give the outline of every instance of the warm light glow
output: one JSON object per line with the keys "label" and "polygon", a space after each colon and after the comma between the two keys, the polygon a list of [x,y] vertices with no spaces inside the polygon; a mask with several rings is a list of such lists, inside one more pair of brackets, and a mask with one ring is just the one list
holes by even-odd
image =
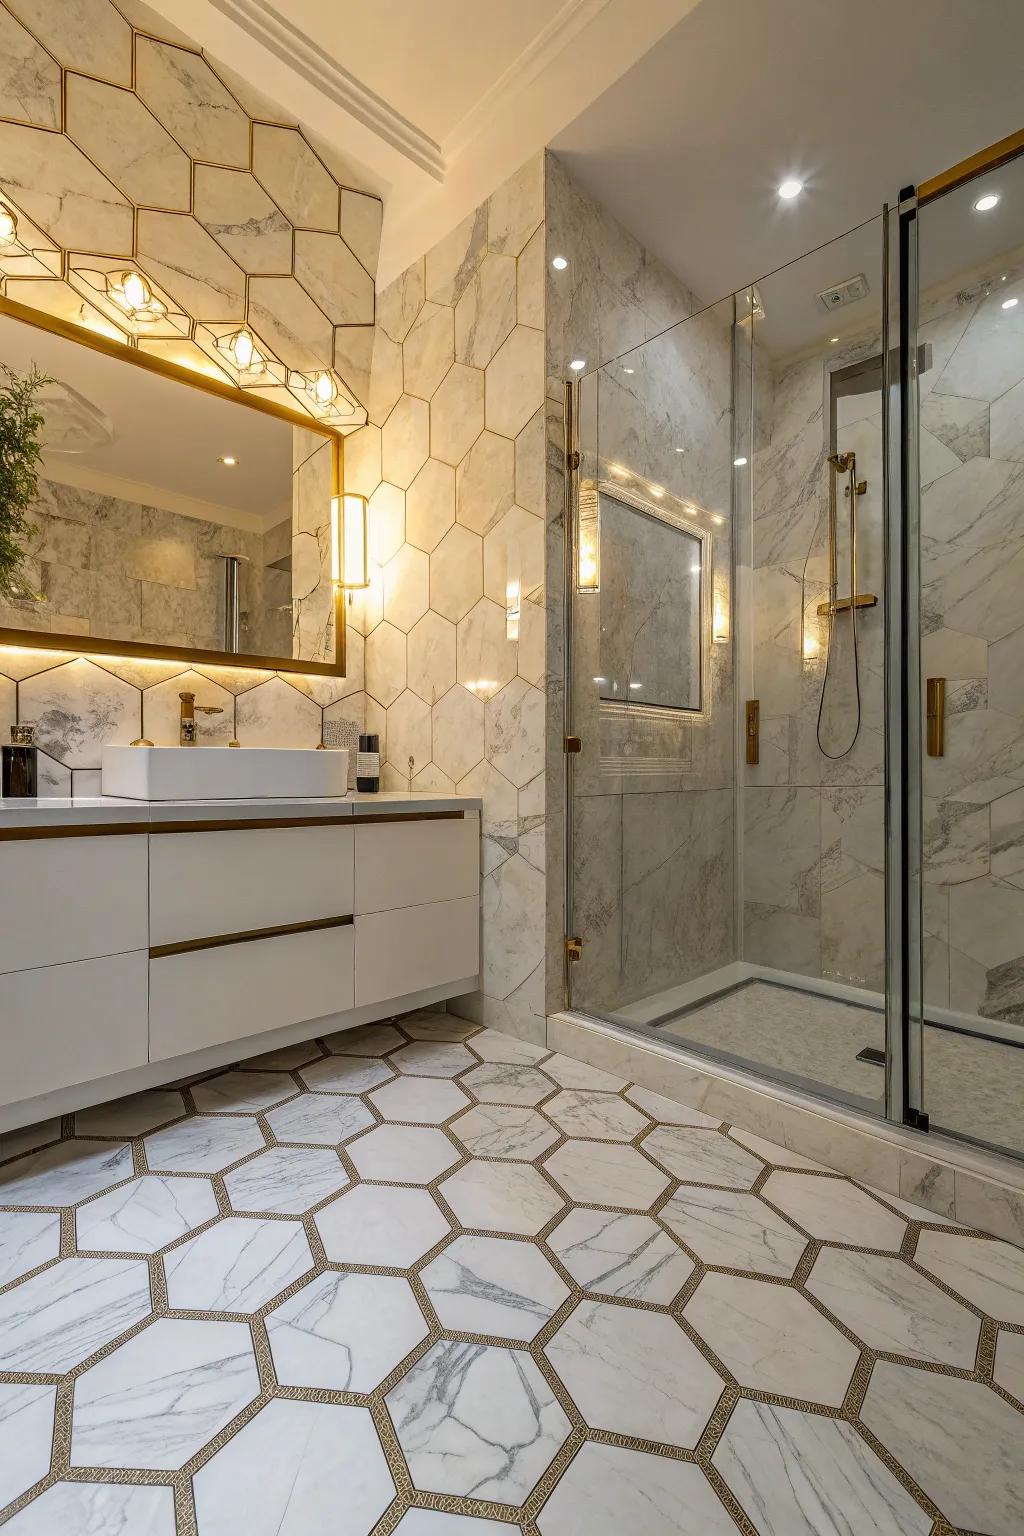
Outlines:
{"label": "warm light glow", "polygon": [[617,478],[622,479],[628,478],[628,471],[620,465],[616,464],[609,465],[611,474]]}
{"label": "warm light glow", "polygon": [[6,248],[17,242],[17,216],[9,209],[0,206],[0,247]]}
{"label": "warm light glow", "polygon": [[632,375],[635,373],[635,369],[631,367],[624,367],[624,373],[627,375]]}
{"label": "warm light glow", "polygon": [[981,195],[974,203],[973,207],[975,211],[984,213],[993,209],[998,205],[1000,199],[1000,195],[992,192]]}
{"label": "warm light glow", "polygon": [[108,298],[127,316],[136,321],[155,320],[166,315],[166,306],[155,297],[149,283],[136,271],[126,270],[118,273],[106,273],[104,280]]}
{"label": "warm light glow", "polygon": [[518,576],[510,576],[506,582],[506,638],[510,641],[518,641],[520,637],[521,599],[521,582]]}
{"label": "warm light glow", "polygon": [[662,499],[665,493],[663,488],[659,486],[650,486],[650,493],[654,499]]}
{"label": "warm light glow", "polygon": [[712,638],[715,643],[726,643],[729,638],[729,614],[727,601],[722,594],[716,593],[714,597],[713,611]]}
{"label": "warm light glow", "polygon": [[799,180],[795,178],[788,178],[779,185],[777,190],[778,196],[784,200],[791,200],[797,197],[803,190],[803,183]]}
{"label": "warm light glow", "polygon": [[241,382],[255,379],[262,375],[266,367],[266,360],[257,348],[253,334],[244,326],[237,330],[216,340],[217,348],[237,370]]}
{"label": "warm light glow", "polygon": [[229,455],[220,456],[218,460],[219,463],[227,467],[235,467],[238,462],[237,457],[229,454]]}
{"label": "warm light glow", "polygon": [[1011,309],[1017,306],[1019,301],[1017,297],[1012,297],[1002,302],[1001,307],[1002,309],[1007,310]]}
{"label": "warm light glow", "polygon": [[675,448],[676,454],[683,454],[687,451],[685,448],[680,446]]}
{"label": "warm light glow", "polygon": [[337,388],[331,375],[323,370],[313,377],[313,393],[318,403],[322,405],[330,404],[337,395]]}
{"label": "warm light glow", "polygon": [[573,359],[569,365],[570,369],[575,372],[579,372],[586,368],[586,361],[583,359]]}
{"label": "warm light glow", "polygon": [[552,260],[551,266],[558,271],[562,271],[566,269],[568,265],[568,261],[563,255],[556,255]]}
{"label": "warm light glow", "polygon": [[629,688],[632,690],[638,690],[642,689],[643,685],[641,681],[631,681],[629,684]]}
{"label": "warm light glow", "polygon": [[331,498],[331,581],[349,590],[364,589],[370,585],[368,562],[367,517],[367,502],[365,497],[349,493]]}
{"label": "warm light glow", "polygon": [[600,588],[600,521],[598,488],[592,481],[579,491],[577,521],[576,584],[579,592],[597,592]]}
{"label": "warm light glow", "polygon": [[812,659],[817,656],[820,650],[819,642],[816,636],[809,629],[805,629],[803,639],[803,655],[805,659]]}

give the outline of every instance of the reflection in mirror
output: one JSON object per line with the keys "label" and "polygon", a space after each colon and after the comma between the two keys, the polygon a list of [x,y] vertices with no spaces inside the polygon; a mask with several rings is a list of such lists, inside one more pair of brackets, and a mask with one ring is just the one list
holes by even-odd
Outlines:
{"label": "reflection in mirror", "polygon": [[4,315],[0,315],[0,361],[24,378],[34,367],[49,379],[36,398],[42,417],[37,496],[26,514],[33,530],[21,539],[24,557],[15,594],[0,604],[0,629],[23,631],[26,642],[43,635],[74,637],[80,650],[131,644],[330,665],[336,657],[334,588],[331,579],[331,508],[335,450],[333,438]]}
{"label": "reflection in mirror", "polygon": [[602,702],[690,711],[702,710],[703,651],[708,642],[702,621],[705,605],[709,537],[706,533],[624,491],[601,486],[599,512],[601,570],[599,676],[595,679]]}

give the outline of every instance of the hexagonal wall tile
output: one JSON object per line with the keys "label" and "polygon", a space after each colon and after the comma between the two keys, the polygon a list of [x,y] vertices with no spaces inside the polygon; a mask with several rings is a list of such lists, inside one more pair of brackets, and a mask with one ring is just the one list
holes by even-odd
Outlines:
{"label": "hexagonal wall tile", "polygon": [[543,402],[544,380],[544,332],[518,324],[489,363],[486,370],[486,424],[488,429],[513,439],[520,432]]}
{"label": "hexagonal wall tile", "polygon": [[20,710],[23,717],[36,722],[36,738],[40,746],[55,760],[72,768],[99,768],[102,745],[128,744],[141,730],[140,692],[83,657],[31,677],[20,684]]}
{"label": "hexagonal wall tile", "polygon": [[450,688],[433,707],[433,758],[436,765],[456,782],[460,780],[482,761],[484,752],[484,702],[462,684]]}
{"label": "hexagonal wall tile", "polygon": [[627,1209],[646,1210],[669,1185],[669,1179],[632,1147],[617,1144],[568,1141],[549,1156],[544,1164],[546,1172],[575,1200],[584,1203],[619,1206]]}
{"label": "hexagonal wall tile", "polygon": [[425,464],[409,487],[406,500],[408,537],[411,543],[429,554],[455,521],[455,472],[452,467],[438,459],[430,458]]}
{"label": "hexagonal wall tile", "polygon": [[979,1319],[900,1259],[884,1255],[824,1249],[818,1256],[806,1283],[808,1291],[872,1349],[973,1370],[980,1327]]}
{"label": "hexagonal wall tile", "polygon": [[137,203],[153,203],[170,210],[188,212],[191,189],[191,168],[188,157],[134,94],[88,76],[69,72],[65,79],[67,134],[127,196]]}
{"label": "hexagonal wall tile", "polygon": [[300,1215],[348,1186],[349,1178],[336,1154],[325,1149],[297,1147],[289,1148],[275,1147],[246,1162],[225,1177],[225,1186],[231,1206],[235,1211]]}
{"label": "hexagonal wall tile", "polygon": [[450,307],[427,302],[418,313],[405,339],[403,353],[405,388],[412,394],[428,401],[434,394],[454,360],[454,316]]}
{"label": "hexagonal wall tile", "polygon": [[200,55],[140,34],[136,44],[135,88],[159,122],[163,123],[192,158],[222,165],[246,167],[249,153],[249,120],[209,65]]}
{"label": "hexagonal wall tile", "polygon": [[339,204],[338,186],[298,129],[255,123],[252,132],[254,173],[291,222],[305,228],[336,230],[338,226]]}
{"label": "hexagonal wall tile", "polygon": [[545,1352],[590,1427],[687,1448],[696,1446],[725,1384],[673,1317],[604,1302],[583,1300],[545,1346]]}
{"label": "hexagonal wall tile", "polygon": [[[130,1466],[172,1470],[182,1466],[259,1394],[260,1384],[249,1328],[242,1323],[159,1319],[83,1374],[75,1386],[71,1447],[71,1466],[112,1467]],[[133,1432],[126,1437],[123,1425],[130,1420]]]}
{"label": "hexagonal wall tile", "polygon": [[485,431],[477,439],[456,470],[456,515],[458,522],[479,535],[485,535],[515,502],[515,447],[511,441],[494,433]]}
{"label": "hexagonal wall tile", "polygon": [[[440,700],[455,683],[456,667],[456,628],[450,621],[431,611],[415,624],[408,637],[408,682],[411,689],[428,704],[433,704]],[[481,743],[482,739],[482,713],[481,709]]]}
{"label": "hexagonal wall tile", "polygon": [[395,703],[405,688],[407,675],[406,635],[390,623],[380,623],[367,638],[365,653],[365,687],[368,694],[385,708]]}
{"label": "hexagonal wall tile", "polygon": [[452,622],[459,622],[481,597],[483,577],[482,556],[482,539],[458,524],[448,530],[430,555],[430,606]]}
{"label": "hexagonal wall tile", "polygon": [[312,1258],[302,1226],[298,1222],[228,1217],[164,1256],[169,1305],[174,1309],[250,1313],[260,1308],[312,1266]]}
{"label": "hexagonal wall tile", "polygon": [[[101,250],[128,255],[132,247],[132,207],[71,140],[56,134],[45,134],[29,126],[6,122],[0,125],[0,153],[3,159],[6,188],[17,195],[17,207],[57,245],[70,250]],[[50,189],[57,186],[75,189],[75,196],[54,197]]]}
{"label": "hexagonal wall tile", "polygon": [[577,1208],[571,1211],[547,1238],[548,1246],[582,1288],[603,1295],[624,1297],[667,1305],[674,1298],[694,1270],[694,1263],[649,1216]]}
{"label": "hexagonal wall tile", "polygon": [[335,326],[370,326],[374,318],[374,286],[372,278],[341,238],[336,234],[296,230],[295,235],[294,271],[297,281],[318,307]]}
{"label": "hexagonal wall tile", "polygon": [[377,1127],[350,1146],[349,1153],[362,1178],[417,1185],[428,1184],[459,1160],[460,1154],[441,1130],[389,1124]]}
{"label": "hexagonal wall tile", "polygon": [[564,1201],[533,1167],[514,1163],[503,1163],[474,1160],[443,1181],[438,1189],[463,1227],[533,1236],[563,1208]]}
{"label": "hexagonal wall tile", "polygon": [[840,1408],[859,1358],[859,1350],[813,1308],[798,1291],[761,1280],[711,1273],[704,1276],[683,1311],[685,1318],[744,1387],[820,1403]]}
{"label": "hexagonal wall tile", "polygon": [[458,465],[484,428],[484,374],[479,370],[455,362],[433,394],[430,404],[430,453],[452,466]]}
{"label": "hexagonal wall tile", "polygon": [[543,771],[545,697],[543,693],[520,678],[514,678],[487,702],[485,717],[486,756],[511,783],[521,788]]}
{"label": "hexagonal wall tile", "polygon": [[239,695],[236,701],[236,729],[243,746],[282,747],[314,747],[319,744],[322,732],[322,710],[309,697],[277,676]]}
{"label": "hexagonal wall tile", "polygon": [[431,758],[432,738],[430,706],[408,688],[387,710],[386,758],[404,778],[419,771],[429,763]]}
{"label": "hexagonal wall tile", "polygon": [[455,355],[459,361],[481,369],[485,368],[514,327],[516,316],[516,264],[512,257],[486,254],[455,307]]}
{"label": "hexagonal wall tile", "polygon": [[[383,482],[370,497],[368,507],[368,548],[371,560],[381,568],[389,562],[403,545],[406,528],[406,497],[404,492],[396,486]],[[381,602],[383,596],[381,583]]]}
{"label": "hexagonal wall tile", "polygon": [[429,1330],[407,1280],[376,1275],[327,1272],[320,1275],[267,1315],[266,1326],[277,1378],[282,1385],[355,1392],[372,1392],[425,1337]]}
{"label": "hexagonal wall tile", "polygon": [[78,1251],[153,1253],[218,1215],[217,1202],[209,1179],[147,1175],[97,1197],[78,1208],[75,1214]]}
{"label": "hexagonal wall tile", "polygon": [[421,1279],[443,1328],[525,1341],[531,1341],[571,1293],[535,1245],[506,1239],[461,1235],[421,1271]]}
{"label": "hexagonal wall tile", "polygon": [[570,1424],[534,1361],[525,1352],[485,1345],[443,1341],[435,1344],[387,1395],[386,1403],[415,1486],[419,1489],[519,1504],[525,1500],[569,1434]]}
{"label": "hexagonal wall tile", "polygon": [[328,1258],[331,1262],[407,1268],[450,1232],[450,1225],[429,1193],[422,1189],[359,1185],[317,1214],[314,1219]]}
{"label": "hexagonal wall tile", "polygon": [[0,1371],[57,1373],[71,1369],[146,1317],[151,1308],[148,1264],[138,1259],[68,1258],[24,1280],[0,1296]]}
{"label": "hexagonal wall tile", "polygon": [[292,268],[292,230],[290,223],[249,173],[199,163],[194,172],[194,216],[244,270],[252,274],[274,274]]}
{"label": "hexagonal wall tile", "polygon": [[397,403],[382,429],[382,471],[385,479],[405,491],[410,486],[431,452],[430,429],[430,408],[426,401],[405,393]]}
{"label": "hexagonal wall tile", "polygon": [[137,213],[137,260],[142,271],[188,314],[201,315],[209,322],[232,323],[245,320],[245,275],[237,264],[197,222],[187,215],[143,209]]}
{"label": "hexagonal wall tile", "polygon": [[411,544],[405,544],[384,568],[384,619],[406,634],[426,612],[429,604],[429,562],[426,554]]}

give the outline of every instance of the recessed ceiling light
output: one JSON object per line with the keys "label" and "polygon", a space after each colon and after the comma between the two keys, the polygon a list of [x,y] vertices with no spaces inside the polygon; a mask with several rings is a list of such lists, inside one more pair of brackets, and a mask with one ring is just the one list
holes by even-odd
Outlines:
{"label": "recessed ceiling light", "polygon": [[218,460],[219,463],[227,467],[235,467],[238,462],[237,457],[229,454],[229,455],[220,456]]}
{"label": "recessed ceiling light", "polygon": [[804,185],[800,180],[793,178],[788,178],[781,183],[777,190],[778,196],[784,200],[791,200],[797,197],[803,190]]}
{"label": "recessed ceiling light", "polygon": [[582,359],[573,359],[569,365],[571,370],[575,372],[582,371],[586,366],[586,361]]}
{"label": "recessed ceiling light", "polygon": [[748,459],[744,456],[739,456],[733,460],[735,467],[743,467],[748,463]]}
{"label": "recessed ceiling light", "polygon": [[635,373],[635,369],[631,367],[624,367],[624,373],[628,375],[632,375]]}
{"label": "recessed ceiling light", "polygon": [[974,202],[973,207],[976,212],[986,212],[995,208],[998,204],[1000,200],[999,194],[990,192],[982,195]]}
{"label": "recessed ceiling light", "polygon": [[568,263],[568,259],[561,255],[556,255],[552,260],[551,266],[558,271],[566,270]]}
{"label": "recessed ceiling light", "polygon": [[1017,297],[1012,297],[1002,302],[1001,307],[1002,309],[1007,310],[1017,306],[1018,302],[1019,302]]}

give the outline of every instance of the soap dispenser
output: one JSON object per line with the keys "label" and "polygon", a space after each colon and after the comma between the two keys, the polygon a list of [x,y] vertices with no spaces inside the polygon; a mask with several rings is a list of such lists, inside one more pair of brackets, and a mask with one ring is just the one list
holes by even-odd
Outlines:
{"label": "soap dispenser", "polygon": [[30,724],[11,725],[11,742],[2,746],[2,771],[0,775],[0,789],[4,798],[35,798],[38,793],[38,749],[34,741],[35,726]]}

